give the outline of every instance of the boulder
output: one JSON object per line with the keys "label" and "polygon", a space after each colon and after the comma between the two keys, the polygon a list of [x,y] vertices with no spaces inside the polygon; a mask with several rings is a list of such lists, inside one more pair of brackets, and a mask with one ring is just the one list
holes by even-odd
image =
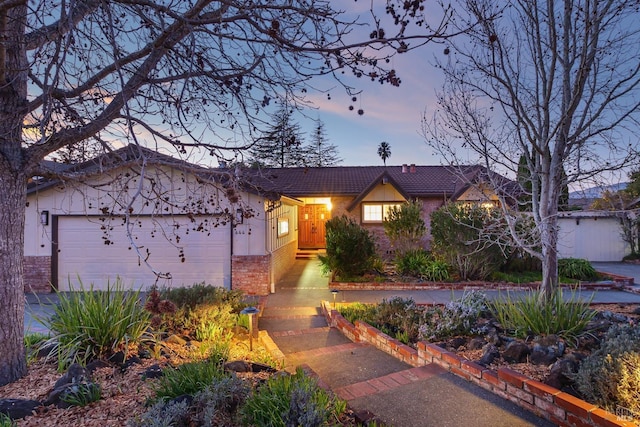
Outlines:
{"label": "boulder", "polygon": [[483,347],[483,354],[481,358],[478,363],[483,366],[487,366],[491,364],[494,360],[500,356],[498,348],[494,344],[488,343]]}
{"label": "boulder", "polygon": [[469,341],[467,345],[467,349],[470,350],[478,350],[482,348],[486,343],[486,341],[482,338],[479,337],[475,337]]}
{"label": "boulder", "polygon": [[528,345],[522,342],[518,341],[511,341],[506,347],[502,354],[502,358],[506,361],[510,363],[521,363],[526,361],[528,356],[531,351]]}
{"label": "boulder", "polygon": [[566,347],[564,342],[557,336],[552,334],[542,337],[536,338],[530,356],[530,362],[537,365],[550,365],[563,355]]}
{"label": "boulder", "polygon": [[143,379],[151,379],[160,378],[163,374],[162,369],[158,364],[154,364],[146,369],[142,374]]}
{"label": "boulder", "polygon": [[5,414],[11,419],[15,420],[23,418],[32,414],[38,407],[42,406],[41,402],[33,400],[6,398],[0,399],[0,413]]}

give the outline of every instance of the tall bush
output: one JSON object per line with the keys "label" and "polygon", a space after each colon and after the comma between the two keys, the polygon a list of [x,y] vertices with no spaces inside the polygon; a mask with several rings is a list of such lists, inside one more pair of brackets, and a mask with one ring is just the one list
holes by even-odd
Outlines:
{"label": "tall bush", "polygon": [[504,263],[505,258],[501,249],[496,242],[498,237],[492,231],[498,219],[494,209],[486,209],[477,205],[455,203],[457,204],[448,204],[435,211],[431,215],[432,254],[454,268],[462,280],[481,280],[488,277]]}
{"label": "tall bush", "polygon": [[335,217],[326,222],[326,256],[320,256],[320,260],[324,268],[327,272],[332,271],[334,276],[347,277],[357,276],[361,275],[371,268],[375,253],[375,243],[371,234],[352,219],[344,215]]}
{"label": "tall bush", "polygon": [[426,226],[422,216],[422,211],[423,207],[421,201],[414,200],[398,206],[392,206],[389,210],[388,214],[383,223],[384,230],[386,235],[389,239],[392,246],[396,251],[396,256],[401,256],[409,251],[415,251],[422,248],[422,239],[426,233]]}

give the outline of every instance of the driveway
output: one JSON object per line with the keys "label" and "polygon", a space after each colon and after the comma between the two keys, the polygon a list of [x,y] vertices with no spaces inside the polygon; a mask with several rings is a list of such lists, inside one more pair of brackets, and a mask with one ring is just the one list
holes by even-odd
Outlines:
{"label": "driveway", "polygon": [[634,278],[634,283],[636,286],[640,286],[640,264],[633,264],[621,262],[591,262],[592,266],[598,271],[602,272],[615,274]]}

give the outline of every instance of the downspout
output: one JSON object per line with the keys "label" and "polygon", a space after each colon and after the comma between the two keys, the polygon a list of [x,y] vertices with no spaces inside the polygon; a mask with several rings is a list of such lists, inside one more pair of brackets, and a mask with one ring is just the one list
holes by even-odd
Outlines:
{"label": "downspout", "polygon": [[265,208],[265,253],[269,255],[269,279],[270,293],[275,293],[274,269],[273,262],[272,246],[273,234],[273,228],[269,226],[272,218],[271,212],[267,213]]}
{"label": "downspout", "polygon": [[234,232],[233,234],[234,229],[233,218],[231,218],[229,222],[230,226],[229,231],[230,229],[230,246],[229,244],[230,252],[230,277],[229,290],[233,290],[233,261],[234,243],[233,245],[234,239]]}

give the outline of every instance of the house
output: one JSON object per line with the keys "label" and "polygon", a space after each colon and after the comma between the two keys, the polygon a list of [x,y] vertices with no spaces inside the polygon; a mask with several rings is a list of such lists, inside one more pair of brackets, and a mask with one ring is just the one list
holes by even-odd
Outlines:
{"label": "house", "polygon": [[325,224],[331,217],[344,214],[352,217],[376,235],[381,253],[391,255],[392,249],[383,233],[382,219],[390,207],[416,198],[423,203],[425,222],[429,225],[429,214],[449,200],[487,201],[496,198],[471,183],[478,182],[483,171],[481,167],[467,167],[462,175],[459,168],[443,166],[417,166],[296,168],[261,170],[207,169],[152,151],[131,145],[81,164],[68,166],[57,179],[36,178],[29,186],[25,231],[25,284],[28,291],[66,290],[77,287],[77,281],[100,288],[119,277],[128,287],[145,289],[151,286],[171,287],[203,283],[243,290],[247,294],[264,295],[274,291],[274,285],[294,262],[298,250],[323,248],[325,244]]}

